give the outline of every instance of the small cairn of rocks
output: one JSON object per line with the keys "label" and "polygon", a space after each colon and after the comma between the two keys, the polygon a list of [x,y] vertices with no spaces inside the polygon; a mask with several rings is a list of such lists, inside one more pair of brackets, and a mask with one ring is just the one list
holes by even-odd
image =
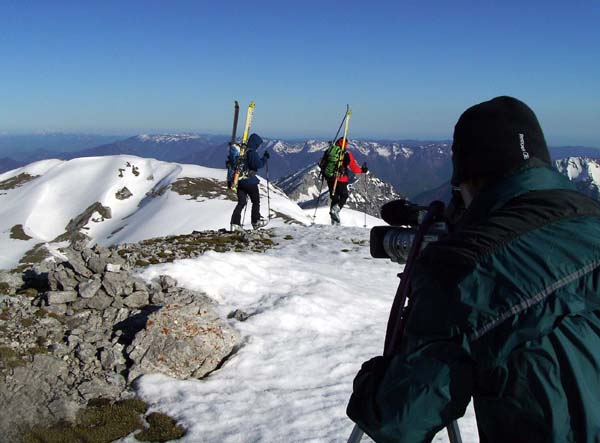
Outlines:
{"label": "small cairn of rocks", "polygon": [[239,343],[238,334],[216,314],[210,299],[203,294],[178,287],[174,278],[164,275],[148,283],[132,272],[134,255],[127,261],[117,251],[98,246],[87,248],[84,242],[76,242],[63,251],[67,260],[59,264],[46,263],[22,274],[0,272],[0,401],[5,412],[0,415],[0,433],[16,440],[18,433],[33,424],[49,424],[62,420],[73,420],[79,410],[92,398],[123,399],[134,396],[132,385],[137,376],[149,373],[161,373],[178,378],[201,378],[219,366],[235,349]]}

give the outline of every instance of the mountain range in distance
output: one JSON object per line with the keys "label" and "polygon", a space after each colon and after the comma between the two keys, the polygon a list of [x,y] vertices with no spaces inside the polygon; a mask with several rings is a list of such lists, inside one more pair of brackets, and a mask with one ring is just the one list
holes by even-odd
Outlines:
{"label": "mountain range in distance", "polygon": [[[14,136],[0,135],[0,157],[0,173],[40,160],[52,158],[67,160],[76,158],[115,155],[131,155],[164,161],[218,168],[224,167],[229,137],[222,135],[184,134],[143,134],[123,139],[112,136],[94,136],[63,134],[55,134],[28,136]],[[451,176],[451,141],[426,141],[410,140],[386,141],[350,139],[349,147],[360,164],[367,163],[370,171],[383,182],[391,184],[395,193],[419,202],[427,201],[430,195],[442,195],[446,193],[444,186]],[[328,145],[327,141],[310,139],[303,141],[288,141],[276,139],[266,139],[259,151],[267,149],[271,152],[268,174],[272,181],[296,174],[302,170],[310,171],[312,166],[316,165]],[[588,147],[550,147],[551,154],[554,160],[576,157],[584,159],[600,159],[600,149]],[[64,147],[60,149],[60,138],[64,139]],[[100,144],[91,144],[100,139]]]}

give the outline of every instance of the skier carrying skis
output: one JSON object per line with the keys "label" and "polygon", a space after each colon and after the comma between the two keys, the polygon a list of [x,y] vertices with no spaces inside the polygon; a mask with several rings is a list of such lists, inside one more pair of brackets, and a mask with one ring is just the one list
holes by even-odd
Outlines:
{"label": "skier carrying skis", "polygon": [[237,196],[238,202],[232,214],[231,221],[231,231],[243,231],[241,224],[241,213],[247,203],[247,199],[249,196],[252,204],[251,215],[251,221],[253,229],[257,229],[266,225],[268,221],[260,215],[260,198],[258,185],[260,180],[256,176],[257,171],[266,165],[266,163],[270,156],[269,152],[265,151],[262,157],[259,157],[257,150],[263,141],[261,137],[256,134],[251,134],[248,140],[246,148],[243,157],[239,162],[239,179],[237,189]]}
{"label": "skier carrying skis", "polygon": [[[359,166],[351,152],[347,150],[348,140],[341,137],[326,150],[320,162],[321,171],[327,182],[331,201],[330,210],[331,223],[334,225],[340,225],[340,218],[339,214],[349,197],[348,186],[349,179],[348,174],[349,170],[356,174],[361,173],[368,173],[367,165]],[[342,161],[340,166],[339,160],[342,155]]]}
{"label": "skier carrying skis", "polygon": [[499,97],[466,109],[454,128],[452,185],[458,186],[467,209],[450,235],[425,247],[415,263],[410,292],[408,314],[402,342],[388,357],[377,357],[365,362],[354,380],[353,391],[347,410],[349,417],[377,442],[430,442],[439,430],[463,415],[473,397],[480,442],[600,442],[600,409],[597,404],[600,387],[600,203],[577,192],[572,183],[554,169],[540,125],[533,111],[522,102],[510,97]]}

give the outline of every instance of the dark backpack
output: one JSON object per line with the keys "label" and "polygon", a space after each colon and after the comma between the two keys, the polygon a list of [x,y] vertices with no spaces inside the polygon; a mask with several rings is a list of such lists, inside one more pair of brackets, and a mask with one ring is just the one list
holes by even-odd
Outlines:
{"label": "dark backpack", "polygon": [[230,188],[236,171],[238,171],[238,180],[244,179],[252,175],[248,166],[247,153],[247,149],[244,149],[242,154],[239,146],[235,144],[230,144],[230,146],[226,163],[227,171],[227,183]]}
{"label": "dark backpack", "polygon": [[226,162],[227,174],[227,183],[230,188],[234,177],[237,166],[238,159],[240,155],[240,150],[239,146],[234,144],[230,144],[227,158]]}
{"label": "dark backpack", "polygon": [[331,145],[324,153],[319,163],[322,175],[327,179],[334,178],[338,170],[338,166],[340,158],[343,152],[342,148],[336,145]]}

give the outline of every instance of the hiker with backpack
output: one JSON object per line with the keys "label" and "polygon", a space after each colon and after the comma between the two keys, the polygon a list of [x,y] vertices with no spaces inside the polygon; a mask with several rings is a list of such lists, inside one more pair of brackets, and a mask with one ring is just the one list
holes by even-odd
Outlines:
{"label": "hiker with backpack", "polygon": [[347,150],[348,140],[343,137],[341,137],[326,150],[319,164],[321,169],[321,174],[327,181],[329,193],[331,201],[330,210],[331,224],[336,225],[340,225],[340,218],[339,214],[349,197],[348,186],[349,179],[348,172],[351,171],[356,174],[369,172],[366,164],[359,166],[351,152]]}
{"label": "hiker with backpack", "polygon": [[248,196],[252,202],[251,217],[251,221],[253,229],[257,229],[266,225],[268,221],[260,215],[260,209],[259,180],[256,175],[257,171],[265,166],[270,155],[266,150],[261,158],[257,152],[263,141],[261,137],[253,133],[249,138],[245,149],[240,160],[235,155],[235,150],[230,150],[230,155],[228,161],[229,168],[228,173],[228,184],[231,188],[231,179],[235,170],[235,166],[238,166],[239,177],[237,185],[237,198],[238,202],[231,216],[231,231],[244,231],[241,222],[241,214],[247,203]]}

